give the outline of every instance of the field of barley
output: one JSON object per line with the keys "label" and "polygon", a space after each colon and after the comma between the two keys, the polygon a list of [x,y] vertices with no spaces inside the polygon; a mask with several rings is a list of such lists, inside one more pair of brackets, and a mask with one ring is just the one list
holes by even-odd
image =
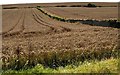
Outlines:
{"label": "field of barley", "polygon": [[[118,14],[118,10],[117,3],[93,3],[95,4],[99,6],[100,7],[86,7],[88,6],[82,7],[73,7],[71,6],[76,4],[72,3],[63,3],[53,4],[47,3],[49,4],[30,4],[8,5],[4,5],[2,11],[2,31],[0,35],[2,35],[2,63],[3,75],[15,73],[22,73],[23,75],[26,73],[32,74],[36,73],[117,73],[119,68],[118,66],[119,58],[119,51],[120,47],[119,41],[120,43],[119,33],[120,23],[118,20],[117,22]],[[89,3],[77,3],[77,5],[82,5],[86,4],[87,5]]]}

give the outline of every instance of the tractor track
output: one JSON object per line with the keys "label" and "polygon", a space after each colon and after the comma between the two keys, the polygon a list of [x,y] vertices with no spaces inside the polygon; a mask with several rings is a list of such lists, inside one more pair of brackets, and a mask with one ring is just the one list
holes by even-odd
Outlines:
{"label": "tractor track", "polygon": [[7,32],[7,33],[3,35],[3,37],[16,36],[20,34],[22,34],[23,30],[24,32],[25,26],[24,28],[25,18],[25,14],[26,16],[25,12],[26,14],[25,10],[24,10],[18,22],[17,23],[15,27],[14,25],[14,28],[13,27],[11,31],[16,27],[20,21],[21,19],[22,21],[21,28],[20,29],[22,30],[15,32],[10,32],[12,33]]}
{"label": "tractor track", "polygon": [[[22,11],[21,15],[15,25],[7,31],[2,33],[0,33],[0,35],[5,35],[9,32],[13,30],[18,24],[20,21],[22,17],[23,12]],[[18,13],[18,12],[17,11],[17,13]]]}
{"label": "tractor track", "polygon": [[[55,24],[48,23],[43,20],[42,18],[43,17],[38,14],[37,15],[37,11],[36,13],[34,9],[31,9],[31,14],[33,15],[31,15],[34,20],[39,24],[37,25],[42,25],[51,29],[49,31],[45,33],[38,31],[28,32],[24,32],[25,28],[24,23],[25,25],[25,23],[26,9],[24,9],[19,19],[13,28],[12,28],[7,32],[3,34],[3,37],[15,36],[20,37],[29,37],[35,35],[46,34],[57,33],[68,32],[72,30],[70,29],[59,25],[55,26]],[[11,32],[13,31],[14,31],[14,30],[17,25],[21,25],[20,28],[20,30],[15,32]]]}
{"label": "tractor track", "polygon": [[[52,31],[55,30],[57,30],[52,26],[51,26],[47,23],[40,19],[39,16],[35,13],[36,12],[32,10],[32,14],[35,21],[36,21],[41,25],[43,25],[50,28]],[[44,25],[44,23],[45,23],[45,24]]]}
{"label": "tractor track", "polygon": [[[54,32],[56,32],[58,31],[56,30],[61,28],[61,31],[59,32],[68,32],[72,30],[69,28],[64,27],[59,25],[58,27],[58,24],[56,28],[54,27],[56,26],[50,23],[48,23],[41,19],[44,18],[38,14],[38,15],[34,12],[36,16],[38,19],[46,24],[48,24],[44,26],[48,26],[53,30],[54,30]],[[39,19],[39,17],[40,17],[40,18]],[[52,27],[52,25],[53,25],[53,26]],[[54,28],[54,29],[53,29],[53,28]]]}
{"label": "tractor track", "polygon": [[34,12],[37,17],[37,19],[38,17],[40,21],[46,24],[51,25],[53,25],[41,19],[44,18],[40,15],[38,13],[38,16],[34,10],[32,10],[33,12],[33,14]]}

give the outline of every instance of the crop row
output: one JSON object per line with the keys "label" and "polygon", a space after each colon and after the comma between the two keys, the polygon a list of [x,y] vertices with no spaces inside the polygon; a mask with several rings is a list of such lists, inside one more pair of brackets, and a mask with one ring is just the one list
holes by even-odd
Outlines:
{"label": "crop row", "polygon": [[[15,50],[11,50],[11,52],[9,53],[9,50],[6,49],[10,49],[4,47],[2,52],[3,54],[2,58],[3,64],[2,66],[3,70],[12,69],[18,70],[23,69],[31,68],[38,64],[41,64],[45,66],[45,67],[56,68],[60,66],[65,66],[69,64],[73,64],[79,61],[84,62],[86,60],[98,60],[112,58],[110,57],[117,58],[118,56],[119,50],[82,50],[78,49],[70,50],[53,50],[47,51],[49,50],[43,51],[45,50],[39,50],[39,48],[36,52],[36,48],[33,46],[35,45],[29,44],[28,48],[26,49],[28,50],[24,50],[20,45],[16,47],[18,48],[12,48]],[[11,55],[10,53],[12,53]]]}
{"label": "crop row", "polygon": [[[69,64],[74,64],[79,61],[84,62],[86,60],[98,60],[112,58],[110,57],[116,58],[118,57],[119,49],[120,48],[112,48],[111,46],[111,49],[103,48],[100,46],[101,47],[100,51],[99,49],[93,49],[95,50],[89,49],[90,50],[82,49],[81,51],[81,46],[77,48],[69,48],[69,46],[62,46],[59,48],[55,48],[53,49],[51,48],[55,46],[50,46],[56,41],[51,41],[50,45],[48,41],[46,41],[46,44],[44,46],[40,46],[40,45],[44,45],[42,44],[44,43],[36,45],[38,43],[33,43],[23,44],[24,42],[21,44],[19,43],[21,42],[15,41],[20,44],[17,47],[16,44],[12,45],[11,46],[12,42],[10,45],[7,45],[5,42],[5,46],[3,43],[2,52],[3,56],[2,57],[3,64],[2,66],[3,70],[12,69],[18,70],[23,69],[25,69],[33,67],[38,64],[41,64],[45,66],[45,67],[56,68],[60,66],[65,66]],[[69,21],[66,20],[55,16],[52,16],[46,13],[42,10],[38,8],[42,12],[50,17],[61,21],[63,20],[64,22],[73,22],[69,20]],[[60,45],[62,44],[59,40],[60,44],[56,44],[55,47]],[[87,28],[88,32],[86,33],[83,34],[87,34],[92,29],[88,30]],[[108,35],[105,33],[105,36],[111,36],[113,35]],[[78,39],[82,38],[80,37],[79,38],[75,40],[79,41]],[[60,36],[60,38],[65,38],[62,36]],[[69,29],[65,29],[65,30],[70,31]],[[64,49],[60,49],[63,47],[65,47]],[[113,43],[111,42],[111,40],[109,44]],[[8,43],[10,42],[8,39]],[[47,43],[49,45],[47,47]],[[85,45],[86,47],[89,45]],[[99,35],[102,37],[104,36]],[[113,36],[115,39],[116,37]],[[93,36],[92,39],[94,39]],[[53,40],[57,38],[52,39]],[[22,39],[21,43],[23,41]],[[102,35],[104,34],[103,32]],[[96,36],[95,33],[94,35]],[[89,36],[84,36],[87,37]],[[41,42],[44,40],[40,41]],[[91,27],[93,27],[92,25]],[[108,29],[104,29],[106,30]],[[106,32],[108,31],[104,31]],[[116,33],[115,31],[114,33]],[[74,36],[73,34],[72,36]],[[84,39],[80,39],[82,40]],[[38,40],[37,42],[39,42]],[[81,42],[80,44],[82,44]],[[35,13],[34,14],[35,16]],[[36,16],[37,18],[37,15]],[[110,30],[109,31],[110,33]],[[39,38],[40,40],[40,37]]]}

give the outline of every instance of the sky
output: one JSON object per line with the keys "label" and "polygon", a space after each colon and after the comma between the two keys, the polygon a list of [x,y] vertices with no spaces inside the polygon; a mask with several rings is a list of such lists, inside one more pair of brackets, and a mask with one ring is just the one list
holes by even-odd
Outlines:
{"label": "sky", "polygon": [[0,0],[0,5],[3,4],[1,5],[6,4],[15,4],[28,3],[54,3],[58,2],[56,3],[61,2],[119,2],[119,0]]}

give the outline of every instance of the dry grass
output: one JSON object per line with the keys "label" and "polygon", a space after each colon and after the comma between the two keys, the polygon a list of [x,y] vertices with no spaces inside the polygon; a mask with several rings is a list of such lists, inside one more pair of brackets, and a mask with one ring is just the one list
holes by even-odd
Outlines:
{"label": "dry grass", "polygon": [[[19,60],[22,62],[20,62],[22,66],[21,66],[23,69],[26,63],[28,67],[28,62],[30,59],[31,63],[29,66],[33,66],[37,64],[38,63],[40,63],[46,66],[53,67],[54,67],[53,65],[55,64],[55,67],[62,65],[63,66],[67,64],[72,63],[78,60],[84,61],[85,60],[89,58],[90,59],[94,59],[108,58],[112,56],[114,57],[115,56],[116,58],[116,53],[118,38],[117,39],[118,33],[118,29],[102,27],[89,26],[83,25],[79,25],[80,27],[80,29],[73,31],[61,33],[53,33],[45,35],[39,35],[27,37],[21,37],[23,38],[17,37],[19,38],[8,37],[3,39],[3,52],[6,62],[6,66],[8,69],[8,65],[13,65],[9,68],[15,68],[15,60]],[[18,50],[21,52],[17,54],[16,51]],[[18,56],[19,55],[21,56]],[[64,64],[61,64],[62,63]]]}

